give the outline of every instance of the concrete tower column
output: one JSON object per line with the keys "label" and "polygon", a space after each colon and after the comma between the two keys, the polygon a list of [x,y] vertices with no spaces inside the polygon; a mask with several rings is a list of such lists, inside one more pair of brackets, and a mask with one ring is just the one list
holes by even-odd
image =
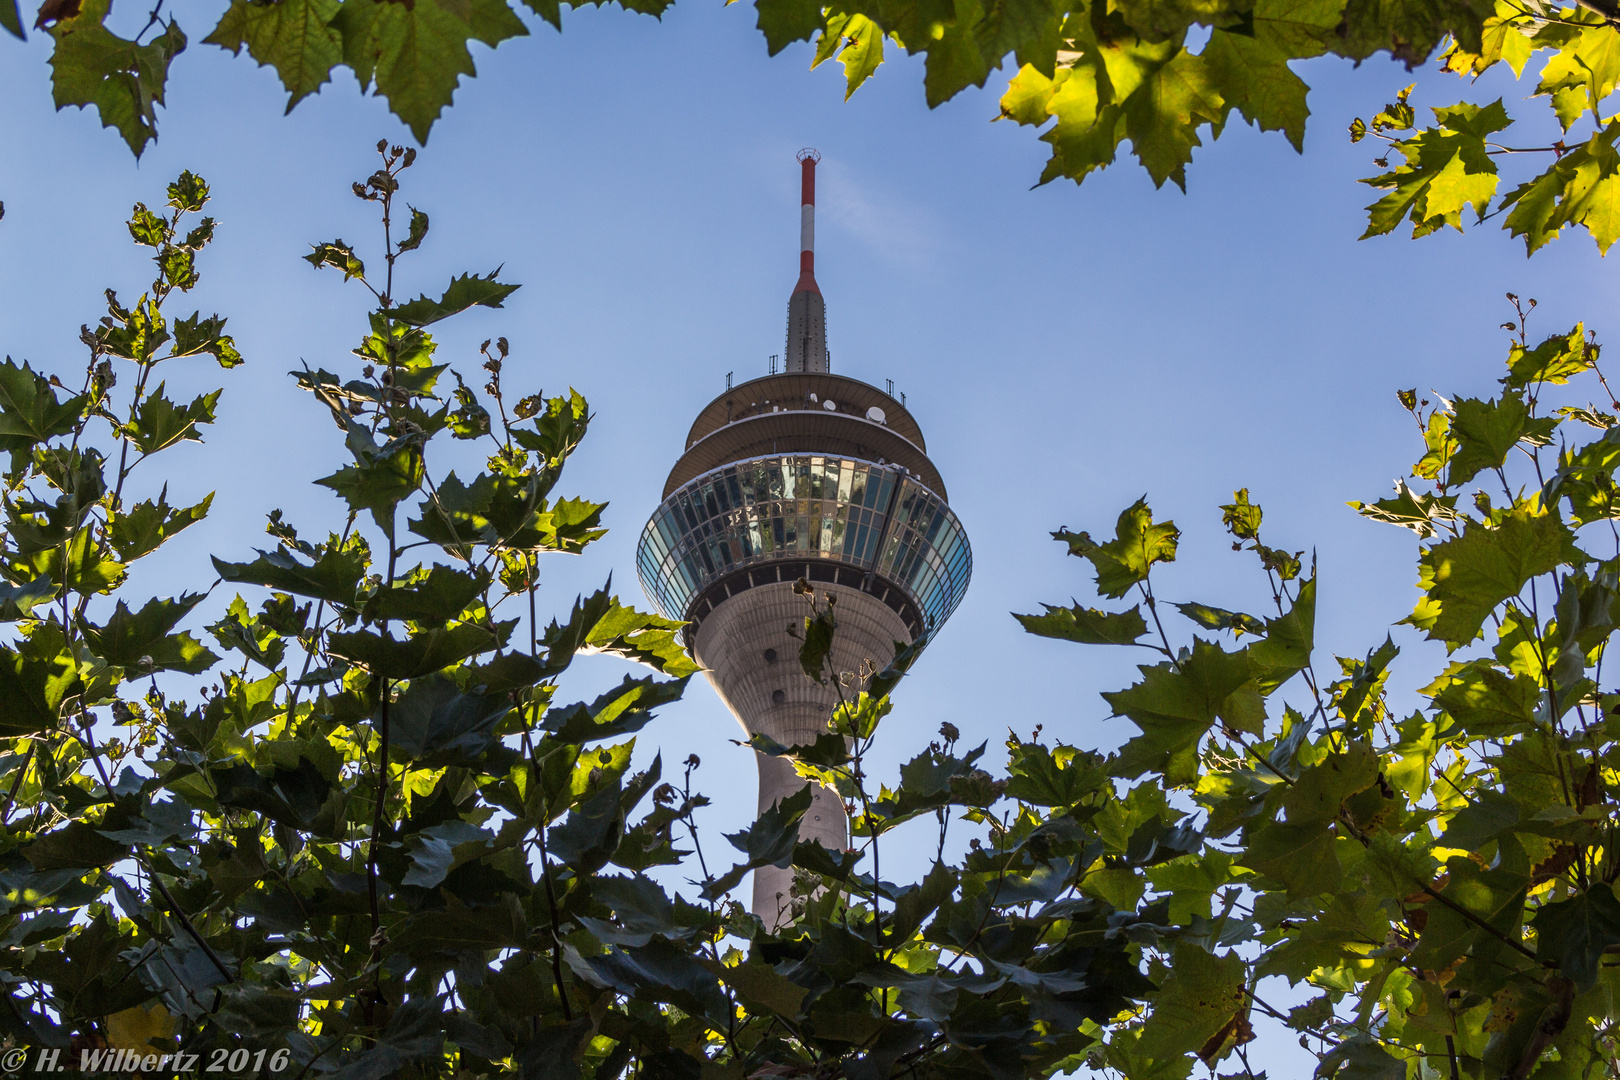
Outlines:
{"label": "concrete tower column", "polygon": [[[763,734],[786,746],[807,745],[828,730],[828,722],[842,695],[852,698],[855,690],[836,685],[833,678],[819,684],[805,673],[799,661],[799,641],[788,633],[789,626],[801,626],[809,605],[789,581],[759,585],[727,601],[701,623],[692,649],[712,685],[748,735]],[[884,668],[893,657],[896,643],[908,643],[914,634],[898,614],[856,587],[815,582],[818,597],[833,596],[836,629],[829,667],[837,673]],[[848,821],[837,793],[816,785],[811,806],[801,822],[800,839],[815,839],[831,851],[848,848]],[[786,759],[756,753],[759,778],[758,808],[760,813],[806,785]],[[766,866],[754,873],[752,910],[769,923],[789,905],[792,870]]]}

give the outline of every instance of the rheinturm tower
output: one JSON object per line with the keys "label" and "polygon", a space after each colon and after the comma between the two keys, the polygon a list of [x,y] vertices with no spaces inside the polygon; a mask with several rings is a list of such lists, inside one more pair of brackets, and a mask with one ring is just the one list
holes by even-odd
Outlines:
{"label": "rheinturm tower", "polygon": [[[800,152],[802,174],[800,271],[789,300],[785,371],[731,387],[700,410],[664,486],[664,498],[641,535],[637,557],[640,580],[652,601],[668,617],[687,621],[686,641],[720,696],[747,733],[764,733],[786,746],[807,744],[825,731],[838,691],[803,674],[789,625],[802,624],[807,604],[793,589],[801,578],[837,598],[833,670],[857,672],[868,658],[881,667],[893,658],[895,642],[908,643],[944,624],[966,592],[972,556],[964,529],[948,506],[944,481],[928,456],[923,433],[903,402],[869,384],[830,372],[824,300],[814,274],[815,150]],[[836,794],[817,787],[800,836],[840,850],[848,845],[846,814]],[[768,867],[755,872],[752,911],[774,926],[787,903],[792,871]],[[803,786],[788,761],[758,757],[760,811]]]}

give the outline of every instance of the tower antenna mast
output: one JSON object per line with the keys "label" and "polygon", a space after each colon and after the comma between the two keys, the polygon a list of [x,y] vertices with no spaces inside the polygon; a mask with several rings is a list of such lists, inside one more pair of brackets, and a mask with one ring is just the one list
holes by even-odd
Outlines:
{"label": "tower antenna mast", "polygon": [[814,274],[815,192],[816,168],[821,156],[818,150],[806,147],[796,155],[801,165],[801,201],[800,276],[790,297],[785,371],[789,373],[826,373],[829,369],[825,322],[825,303]]}

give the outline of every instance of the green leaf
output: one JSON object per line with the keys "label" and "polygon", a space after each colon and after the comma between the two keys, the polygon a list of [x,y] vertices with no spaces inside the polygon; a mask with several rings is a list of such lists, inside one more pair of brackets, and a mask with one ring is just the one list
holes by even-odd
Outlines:
{"label": "green leaf", "polygon": [[1270,822],[1250,834],[1247,850],[1239,857],[1239,863],[1283,884],[1290,899],[1336,891],[1342,878],[1342,869],[1334,849],[1334,834],[1329,822],[1313,819],[1302,824]]}
{"label": "green leaf", "polygon": [[205,41],[239,55],[244,46],[259,65],[273,67],[289,95],[287,113],[305,97],[318,91],[329,80],[331,68],[342,61],[342,42],[338,33],[329,26],[339,7],[338,0],[234,0]]}
{"label": "green leaf", "polygon": [[1315,581],[1314,576],[1300,583],[1295,600],[1288,611],[1274,619],[1267,620],[1263,639],[1251,645],[1248,650],[1252,666],[1256,669],[1258,690],[1263,694],[1270,694],[1310,664],[1314,645]]}
{"label": "green leaf", "polygon": [[344,281],[354,278],[365,280],[364,264],[341,238],[330,242],[325,242],[312,245],[311,253],[302,257],[317,269],[327,265],[344,271]]}
{"label": "green leaf", "polygon": [[[217,800],[221,806],[233,807],[255,812],[283,825],[308,831],[314,827],[333,790],[333,782],[310,757],[300,755],[289,767],[277,763],[267,775],[246,764],[235,764],[226,769],[214,768],[208,774],[217,791]],[[272,676],[255,685],[262,692],[273,692],[279,680]]]}
{"label": "green leaf", "polygon": [[1185,191],[1185,166],[1191,162],[1193,148],[1202,145],[1197,133],[1204,124],[1223,125],[1231,106],[1223,99],[1219,83],[1210,69],[1209,57],[1178,51],[1169,62],[1157,67],[1124,104],[1125,132],[1132,142],[1133,150],[1158,187],[1169,179]]}
{"label": "green leaf", "polygon": [[1613,92],[1620,77],[1620,56],[1616,53],[1613,26],[1603,24],[1581,27],[1573,20],[1549,29],[1555,32],[1546,36],[1546,44],[1556,45],[1543,68],[1535,93],[1553,98],[1553,105],[1565,132],[1588,110],[1597,115],[1603,100]]}
{"label": "green leaf", "polygon": [[[502,308],[504,299],[521,286],[495,282],[499,268],[484,277],[465,274],[453,279],[443,295],[436,301],[422,295],[415,300],[392,309],[391,314],[397,320],[411,326],[421,327],[432,324],[475,306]],[[377,0],[358,0],[358,2],[373,3]]]}
{"label": "green leaf", "polygon": [[1511,208],[1505,223],[1512,235],[1525,238],[1527,253],[1533,253],[1556,236],[1566,225],[1577,224],[1586,227],[1602,254],[1620,237],[1620,154],[1614,143],[1620,132],[1620,122],[1611,121],[1580,146],[1558,157],[1540,176],[1522,184],[1502,200],[1502,208]]}
{"label": "green leaf", "polygon": [[1333,43],[1333,53],[1360,61],[1379,51],[1388,51],[1394,59],[1405,62],[1409,69],[1424,62],[1433,50],[1449,34],[1453,34],[1466,50],[1478,52],[1481,47],[1481,35],[1485,19],[1494,12],[1493,0],[1413,0],[1403,3],[1396,0],[1350,0],[1343,8],[1343,18]]}
{"label": "green leaf", "polygon": [[1442,675],[1421,691],[1434,699],[1435,706],[1445,711],[1473,738],[1503,739],[1528,733],[1536,728],[1536,714],[1543,692],[1537,680],[1504,672],[1485,659],[1450,665]]}
{"label": "green leaf", "polygon": [[1176,1057],[1199,1049],[1235,1016],[1247,1014],[1246,982],[1247,968],[1242,958],[1232,953],[1216,956],[1195,945],[1183,942],[1175,947],[1168,976],[1152,1000],[1153,1010],[1150,1023],[1144,1025],[1139,1050],[1155,1059]]}
{"label": "green leaf", "polygon": [[88,395],[79,395],[60,402],[48,380],[31,369],[26,362],[20,368],[7,357],[0,365],[0,450],[24,450],[39,442],[71,432],[89,399]]}
{"label": "green leaf", "polygon": [[809,990],[796,984],[767,964],[758,962],[742,962],[729,965],[712,961],[700,956],[698,962],[729,985],[750,1009],[755,1009],[794,1019],[800,1015],[800,1007]]}
{"label": "green leaf", "polygon": [[623,605],[614,597],[610,601],[607,608],[585,634],[579,650],[586,653],[609,653],[644,664],[666,675],[683,678],[702,670],[679,640],[679,633],[685,624]]}
{"label": "green leaf", "polygon": [[1238,109],[1243,117],[1262,131],[1282,131],[1297,151],[1303,151],[1305,125],[1310,111],[1307,104],[1308,85],[1288,67],[1290,61],[1317,50],[1312,46],[1301,49],[1285,35],[1290,23],[1296,25],[1304,18],[1310,27],[1327,30],[1337,17],[1336,3],[1326,2],[1289,3],[1285,0],[1260,0],[1253,8],[1251,33],[1215,27],[1202,54],[1212,79],[1227,104]]}
{"label": "green leaf", "polygon": [[1074,805],[1087,795],[1108,785],[1109,781],[1100,756],[1063,745],[1050,749],[1039,743],[1018,741],[1009,737],[1008,781],[1005,791],[1007,796],[1037,805],[1054,807]]}
{"label": "green leaf", "polygon": [[109,867],[128,855],[128,846],[102,836],[98,830],[82,821],[73,821],[63,827],[48,833],[22,848],[22,853],[37,871],[73,868],[78,869]]}
{"label": "green leaf", "polygon": [[[420,436],[413,434],[405,435],[379,447],[371,440],[369,432],[350,421],[350,445],[356,452],[357,464],[345,466],[336,473],[320,479],[316,483],[333,489],[346,501],[351,511],[369,510],[379,528],[391,537],[394,532],[394,521],[397,504],[420,488],[425,472]],[[357,445],[356,432],[361,439]]]}
{"label": "green leaf", "polygon": [[567,398],[559,396],[545,399],[544,408],[532,418],[537,431],[532,432],[519,428],[512,428],[512,437],[519,445],[540,455],[548,465],[557,466],[576,448],[585,435],[591,418],[586,400],[571,388]]}
{"label": "green leaf", "polygon": [[1116,522],[1116,538],[1099,546],[1084,532],[1073,534],[1061,529],[1053,537],[1068,544],[1070,554],[1087,558],[1095,568],[1099,594],[1109,598],[1121,598],[1132,586],[1146,580],[1153,564],[1174,561],[1180,532],[1172,522],[1155,523],[1144,497],[1123,512]]}
{"label": "green leaf", "polygon": [[757,27],[765,37],[769,56],[775,56],[790,44],[799,41],[809,41],[823,25],[822,5],[819,0],[756,0]]}
{"label": "green leaf", "polygon": [[179,407],[164,395],[165,384],[160,383],[159,387],[141,402],[133,419],[123,427],[124,433],[145,456],[183,441],[201,441],[196,425],[214,422],[216,404],[222,391],[200,396],[184,407]]}
{"label": "green leaf", "polygon": [[463,623],[447,628],[435,628],[415,634],[402,641],[396,640],[391,634],[360,631],[330,635],[326,643],[329,652],[364,667],[377,677],[391,679],[411,679],[437,671],[496,646],[500,639],[495,632],[475,624]]}
{"label": "green leaf", "polygon": [[[834,608],[829,604],[813,609],[813,613],[804,617],[799,657],[801,668],[805,675],[819,684],[824,684],[830,672],[826,670],[835,634]],[[801,580],[795,587],[795,593],[803,591],[813,596],[813,589]]]}
{"label": "green leaf", "polygon": [[1563,386],[1572,377],[1592,369],[1599,350],[1595,344],[1588,342],[1584,323],[1579,323],[1566,335],[1552,335],[1531,349],[1515,343],[1511,346],[1508,362],[1509,374],[1503,382],[1509,390],[1520,389],[1543,382]]}
{"label": "green leaf", "polygon": [[1171,759],[1193,750],[1216,720],[1237,707],[1232,697],[1253,678],[1247,650],[1229,654],[1212,643],[1197,639],[1189,656],[1178,664],[1167,662],[1152,666],[1138,666],[1144,679],[1127,690],[1102,694],[1117,716],[1128,717],[1143,730],[1123,747],[1113,769],[1116,775],[1133,778],[1151,770],[1169,770]]}
{"label": "green leaf", "polygon": [[1332,1047],[1323,1057],[1313,1075],[1316,1080],[1335,1078],[1339,1080],[1406,1080],[1408,1073],[1406,1062],[1394,1056],[1373,1038],[1363,1034],[1356,1034]]}
{"label": "green leaf", "polygon": [[25,35],[22,25],[20,11],[17,4],[17,0],[0,0],[0,26],[20,40],[25,40]]}
{"label": "green leaf", "polygon": [[719,878],[705,883],[702,893],[703,899],[712,900],[723,895],[738,884],[749,870],[768,865],[784,868],[793,863],[800,821],[811,804],[812,796],[811,786],[807,784],[774,804],[760,815],[747,829],[726,835],[726,839],[746,857],[746,861],[737,865]]}
{"label": "green leaf", "polygon": [[49,30],[56,43],[51,59],[54,103],[59,110],[69,106],[96,107],[104,127],[115,127],[137,158],[156,136],[156,106],[163,104],[169,64],[186,46],[186,37],[174,21],[161,25],[161,33],[145,45],[113,34],[104,27],[111,0],[83,0],[72,17],[62,19]]}
{"label": "green leaf", "polygon": [[[1483,220],[1498,185],[1498,171],[1494,158],[1488,153],[1487,138],[1512,124],[1500,100],[1484,107],[1463,103],[1433,110],[1437,124],[1412,138],[1395,142],[1391,149],[1406,160],[1392,171],[1361,181],[1374,187],[1391,189],[1390,193],[1368,208],[1369,222],[1363,238],[1389,233],[1409,216],[1415,236],[1423,236],[1449,225],[1461,231],[1461,211],[1471,204],[1477,218]],[[1364,0],[1351,0],[1347,12]],[[1384,4],[1388,0],[1365,0]]]}
{"label": "green leaf", "polygon": [[1595,882],[1585,891],[1565,900],[1540,906],[1532,920],[1537,934],[1536,954],[1539,961],[1556,965],[1583,992],[1595,985],[1605,950],[1620,943],[1620,906],[1610,885],[1603,882]]}
{"label": "green leaf", "polygon": [[1454,814],[1440,840],[1440,846],[1477,852],[1519,823],[1522,817],[1520,805],[1510,797],[1495,791],[1488,790],[1478,794],[1476,798]]}
{"label": "green leaf", "polygon": [[310,565],[300,561],[283,546],[272,552],[259,551],[259,558],[250,563],[232,563],[212,558],[216,570],[225,581],[255,584],[348,607],[356,606],[355,591],[369,563],[369,552],[363,540],[357,536],[339,544],[335,536],[332,542],[321,547],[318,558]]}
{"label": "green leaf", "polygon": [[[241,596],[233,598],[225,618],[207,626],[210,633],[222,646],[239,651],[245,656],[272,672],[279,671],[285,655],[286,644],[281,635],[264,620],[252,615]],[[291,597],[282,597],[289,602]]]}
{"label": "green leaf", "polygon": [[1512,509],[1495,527],[1471,520],[1460,537],[1433,545],[1420,557],[1420,588],[1427,594],[1407,621],[1427,632],[1428,639],[1444,641],[1452,651],[1478,638],[1484,618],[1500,603],[1517,595],[1532,578],[1549,572],[1559,565],[1584,563],[1584,556],[1574,547],[1572,534],[1557,516],[1521,508]]}
{"label": "green leaf", "polygon": [[864,15],[856,13],[829,13],[811,67],[815,67],[835,54],[845,71],[846,83],[846,100],[871,76],[884,60],[884,31],[879,25]]}
{"label": "green leaf", "polygon": [[453,681],[439,674],[414,678],[390,708],[390,756],[402,762],[416,762],[422,765],[458,764],[478,760],[499,743],[496,725],[513,710],[512,698],[504,694],[464,693]]}
{"label": "green leaf", "polygon": [[526,29],[504,0],[424,0],[408,5],[378,0],[343,0],[329,26],[341,36],[344,62],[353,68],[363,90],[372,88],[388,101],[390,110],[408,126],[419,143],[425,144],[433,124],[450,101],[462,75],[476,75],[476,69],[466,44],[472,39],[493,47],[505,39],[528,34]]}
{"label": "green leaf", "polygon": [[668,675],[684,677],[700,670],[680,643],[678,634],[684,623],[641,612],[622,604],[616,596],[610,595],[611,580],[607,586],[588,597],[577,597],[566,624],[552,620],[538,642],[546,648],[546,661],[535,675],[535,680],[562,674],[577,654],[608,653],[637,661]]}
{"label": "green leaf", "polygon": [[397,253],[417,249],[428,233],[430,225],[428,215],[414,207],[409,206],[410,218],[407,238],[399,242],[396,246]]}
{"label": "green leaf", "polygon": [[86,642],[94,652],[109,663],[142,675],[158,670],[170,670],[199,675],[218,662],[220,658],[198,643],[189,633],[171,634],[174,626],[205,598],[205,594],[184,594],[176,599],[151,599],[135,614],[120,600],[104,626],[98,627],[88,622],[81,624]]}
{"label": "green leaf", "polygon": [[400,880],[402,884],[431,889],[436,888],[454,868],[479,857],[489,850],[492,834],[468,822],[458,820],[441,823],[424,830],[413,839],[407,851],[411,866]]}
{"label": "green leaf", "polygon": [[[1447,861],[1448,882],[1439,894],[1451,903],[1427,902],[1428,921],[1409,959],[1413,966],[1436,971],[1443,970],[1470,951],[1485,947],[1487,958],[1499,945],[1498,933],[1512,941],[1518,939],[1528,884],[1527,875],[1502,868],[1483,870],[1468,857],[1455,856]],[[1468,912],[1471,917],[1461,914],[1458,908]]]}
{"label": "green leaf", "polygon": [[0,700],[6,701],[6,708],[0,711],[0,737],[13,738],[40,733],[54,728],[58,722],[63,701],[81,687],[78,669],[65,647],[59,628],[51,627],[37,632],[15,650],[0,644]]}
{"label": "green leaf", "polygon": [[651,676],[638,679],[626,676],[619,686],[604,693],[589,705],[579,703],[549,710],[540,726],[556,741],[573,744],[593,742],[637,731],[653,719],[651,710],[679,699],[684,691],[687,680],[660,681]]}
{"label": "green leaf", "polygon": [[106,552],[93,543],[93,530],[85,528],[78,531],[66,545],[55,546],[35,554],[30,561],[35,573],[48,577],[70,591],[86,595],[108,593],[124,580],[128,570],[120,563],[104,557]]}
{"label": "green leaf", "polygon": [[1381,763],[1379,756],[1365,743],[1351,743],[1343,753],[1330,753],[1318,763],[1302,771],[1284,795],[1281,804],[1291,825],[1331,822],[1339,816],[1344,803],[1356,794],[1373,786],[1380,775]]}
{"label": "green leaf", "polygon": [[1265,621],[1248,614],[1230,611],[1197,602],[1173,604],[1185,616],[1204,628],[1214,630],[1230,630],[1236,635],[1247,633],[1259,635],[1264,631]]}
{"label": "green leaf", "polygon": [[1144,874],[1157,892],[1171,894],[1170,920],[1177,925],[1188,925],[1195,915],[1207,919],[1211,917],[1210,902],[1215,892],[1234,878],[1232,856],[1217,850],[1209,850],[1195,856],[1183,856],[1147,869]]}
{"label": "green leaf", "polygon": [[1413,530],[1420,537],[1426,539],[1436,534],[1437,523],[1455,520],[1457,495],[1434,495],[1415,492],[1401,479],[1396,479],[1396,496],[1368,504],[1353,501],[1347,504],[1363,516],[1374,520],[1393,524]]}
{"label": "green leaf", "polygon": [[579,874],[592,874],[607,863],[623,837],[625,820],[618,774],[610,774],[610,782],[604,784],[602,789],[571,810],[565,822],[547,831],[548,853]]}
{"label": "green leaf", "polygon": [[49,602],[56,594],[55,583],[46,575],[19,586],[0,580],[0,622],[16,621],[28,618],[36,606]]}
{"label": "green leaf", "polygon": [[1507,455],[1521,439],[1537,447],[1548,442],[1553,421],[1533,419],[1521,393],[1508,390],[1498,402],[1466,398],[1455,402],[1452,430],[1460,446],[1451,459],[1447,476],[1447,486],[1456,487],[1470,480],[1483,469],[1499,469],[1504,463]]}
{"label": "green leaf", "polygon": [[361,605],[362,616],[369,621],[407,620],[424,625],[440,625],[461,615],[490,586],[491,578],[487,570],[466,571],[439,564],[420,568],[395,585],[382,587]]}
{"label": "green leaf", "polygon": [[174,324],[174,343],[171,349],[170,358],[202,354],[212,354],[222,368],[232,368],[242,363],[243,359],[235,346],[233,338],[222,333],[226,320],[217,315],[204,319],[195,311],[191,317],[177,320]]}
{"label": "green leaf", "polygon": [[1014,615],[1028,633],[1089,644],[1132,644],[1148,631],[1138,605],[1125,612],[1111,613],[1084,607],[1076,603],[1068,609],[1042,604],[1047,609],[1044,615]]}
{"label": "green leaf", "polygon": [[513,893],[504,892],[475,907],[468,907],[454,895],[447,895],[445,909],[422,911],[408,919],[398,931],[390,935],[388,949],[416,956],[492,951],[524,947],[528,939],[528,926],[522,905]]}

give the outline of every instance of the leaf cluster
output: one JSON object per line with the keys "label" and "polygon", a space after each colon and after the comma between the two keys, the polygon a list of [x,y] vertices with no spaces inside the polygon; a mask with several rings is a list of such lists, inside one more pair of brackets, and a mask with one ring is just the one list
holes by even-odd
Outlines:
{"label": "leaf cluster", "polygon": [[[1553,52],[1537,92],[1552,96],[1564,127],[1612,91],[1613,17],[1592,6],[1519,5],[1515,0],[931,0],[754,0],[754,18],[772,56],[798,41],[813,44],[812,67],[837,59],[852,95],[896,48],[921,59],[925,97],[931,108],[985,82],[1011,61],[1017,70],[1000,102],[1000,117],[1040,129],[1051,154],[1039,182],[1065,177],[1078,181],[1115,161],[1125,144],[1157,184],[1185,185],[1185,170],[1206,131],[1218,138],[1234,115],[1303,149],[1308,89],[1294,62],[1328,54],[1358,61],[1382,52],[1413,67],[1440,51],[1452,69],[1476,74],[1504,60],[1518,73],[1532,52]],[[346,67],[364,92],[375,92],[423,143],[463,78],[476,75],[471,43],[493,46],[528,34],[522,10],[561,30],[564,3],[554,0],[233,0],[203,41],[274,69],[287,93],[289,111]],[[140,33],[128,40],[105,28],[111,0],[44,0],[37,22],[54,36],[53,81],[58,106],[95,107],[138,156],[156,134],[155,106],[163,103],[169,66],[189,41],[175,20],[156,10]],[[1377,182],[1409,193],[1374,215],[1373,231],[1386,231],[1403,205],[1422,230],[1455,221],[1456,212],[1494,187],[1494,170],[1476,141],[1485,134],[1479,121],[1442,117],[1425,145],[1405,147],[1411,166]],[[1600,134],[1514,199],[1515,230],[1542,240],[1568,222],[1597,226],[1602,213],[1586,204],[1606,198],[1613,134]],[[22,14],[16,0],[0,0],[0,24],[22,37]],[[621,0],[624,9],[660,17],[672,0]]]}

